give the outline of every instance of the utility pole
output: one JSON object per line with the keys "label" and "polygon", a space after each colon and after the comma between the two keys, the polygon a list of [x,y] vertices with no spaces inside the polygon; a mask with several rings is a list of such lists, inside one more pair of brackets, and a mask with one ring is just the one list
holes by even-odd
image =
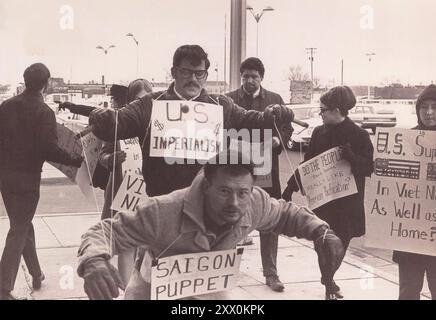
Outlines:
{"label": "utility pole", "polygon": [[[377,54],[373,53],[366,53],[367,58],[368,56],[369,64],[370,64],[372,60],[372,58]],[[368,83],[368,100],[370,97],[370,80]]]}
{"label": "utility pole", "polygon": [[246,51],[246,0],[231,0],[231,7],[230,40],[230,86],[229,90],[233,90],[237,89],[240,85],[241,81],[240,79],[239,68],[242,61],[245,57]]}
{"label": "utility pole", "polygon": [[313,99],[314,87],[313,67],[314,58],[313,56],[316,51],[317,48],[313,47],[309,47],[311,48],[306,48],[306,52],[309,53],[310,53],[310,55],[309,59],[311,63],[311,92],[311,100]]}
{"label": "utility pole", "polygon": [[341,59],[341,86],[343,86],[344,82],[343,83],[343,78],[344,64],[343,59]]}
{"label": "utility pole", "polygon": [[227,91],[227,82],[226,84],[227,78],[227,47],[226,42],[227,44],[227,16],[225,13],[224,30],[224,89],[223,93],[226,93]]}

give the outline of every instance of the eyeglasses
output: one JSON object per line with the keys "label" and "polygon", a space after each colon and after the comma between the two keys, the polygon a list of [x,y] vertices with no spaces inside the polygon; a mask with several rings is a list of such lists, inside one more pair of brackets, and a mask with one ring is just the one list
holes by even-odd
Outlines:
{"label": "eyeglasses", "polygon": [[192,77],[193,74],[195,74],[195,77],[199,80],[205,79],[207,77],[208,73],[208,71],[206,70],[193,70],[185,68],[177,68],[179,67],[175,68],[178,70],[182,78],[188,79]]}

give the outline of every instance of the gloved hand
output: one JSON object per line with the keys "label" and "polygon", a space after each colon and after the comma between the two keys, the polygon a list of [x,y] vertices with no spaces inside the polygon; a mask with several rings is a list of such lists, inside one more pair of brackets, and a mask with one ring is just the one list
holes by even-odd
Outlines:
{"label": "gloved hand", "polygon": [[342,153],[342,157],[347,160],[351,162],[351,161],[355,156],[354,152],[352,150],[350,143],[345,144],[340,147]]}
{"label": "gloved hand", "polygon": [[289,124],[293,121],[294,117],[294,115],[293,111],[289,108],[276,104],[275,105],[271,105],[266,108],[264,112],[264,115],[266,119],[274,121],[274,118],[277,124]]}
{"label": "gloved hand", "polygon": [[115,158],[115,165],[117,165],[123,163],[126,159],[127,154],[126,153],[125,151],[116,151],[116,152],[109,155],[107,159],[108,163],[108,167],[112,169],[114,161]]}
{"label": "gloved hand", "polygon": [[83,275],[84,281],[84,288],[85,292],[91,300],[111,300],[119,296],[119,292],[118,288],[125,289],[119,273],[108,261],[101,257],[97,257],[87,261],[84,266],[84,271]]}
{"label": "gloved hand", "polygon": [[58,109],[60,111],[66,110],[66,109],[70,110],[74,105],[73,103],[69,102],[63,102],[59,104]]}
{"label": "gloved hand", "polygon": [[71,164],[73,166],[79,168],[81,167],[83,160],[84,162],[84,157],[82,156],[74,156],[72,161]]}
{"label": "gloved hand", "polygon": [[[315,252],[316,251],[318,255],[318,259],[321,271],[322,277],[328,281],[333,279],[335,273],[341,264],[342,260],[344,256],[344,250],[342,242],[335,234],[332,230],[325,227],[320,230],[314,241]],[[322,235],[318,234],[322,233]]]}

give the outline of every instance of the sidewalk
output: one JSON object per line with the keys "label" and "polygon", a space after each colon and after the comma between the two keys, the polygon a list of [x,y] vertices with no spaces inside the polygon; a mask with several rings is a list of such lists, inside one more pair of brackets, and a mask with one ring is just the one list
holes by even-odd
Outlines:
{"label": "sidewalk", "polygon": [[[32,299],[86,299],[86,295],[83,290],[83,280],[76,275],[77,261],[76,255],[81,234],[98,221],[100,215],[92,214],[67,214],[57,215],[35,216],[34,223],[39,258],[46,277],[41,290],[35,292],[31,291],[31,279],[22,263],[14,292]],[[253,233],[255,244],[244,248],[240,277],[237,287],[224,296],[229,299],[253,300],[260,299],[300,300],[305,299],[324,299],[324,290],[319,281],[320,276],[317,261],[317,257],[311,242],[294,238],[289,239],[281,235],[279,241],[278,264],[279,275],[286,287],[284,293],[275,293],[264,284],[260,255],[258,231]],[[335,279],[348,300],[362,299],[367,300],[376,300],[397,299],[398,293],[397,266],[391,262],[368,254],[361,250],[350,248],[339,271],[336,275]],[[7,218],[3,217],[0,220],[0,251],[2,251],[9,223]],[[427,287],[422,298],[430,297]]]}

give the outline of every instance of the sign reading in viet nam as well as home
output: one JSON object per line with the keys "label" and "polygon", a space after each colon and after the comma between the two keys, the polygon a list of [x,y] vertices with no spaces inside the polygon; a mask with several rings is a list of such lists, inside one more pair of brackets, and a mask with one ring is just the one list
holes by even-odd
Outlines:
{"label": "sign reading in viet nam as well as home", "polygon": [[170,300],[233,289],[236,285],[242,256],[243,252],[243,248],[236,249],[210,252],[204,252],[185,254],[165,257],[154,260],[147,254],[141,267],[141,275],[145,281],[151,283],[151,289],[150,296],[152,300]]}
{"label": "sign reading in viet nam as well as home", "polygon": [[347,160],[343,159],[340,147],[336,147],[326,151],[310,160],[305,162],[298,167],[304,192],[308,201],[308,205],[310,209],[315,209],[333,200],[357,193],[357,188],[354,176],[351,171],[350,163]]}
{"label": "sign reading in viet nam as well as home", "polygon": [[365,194],[366,228],[365,245],[375,247],[405,251],[436,256],[436,132],[418,130],[394,128],[378,128],[375,137],[374,163],[375,171],[371,178],[367,181]]}
{"label": "sign reading in viet nam as well as home", "polygon": [[207,160],[217,154],[223,147],[223,109],[221,105],[192,101],[167,101],[155,100],[153,104],[151,119],[150,156],[155,157]]}

